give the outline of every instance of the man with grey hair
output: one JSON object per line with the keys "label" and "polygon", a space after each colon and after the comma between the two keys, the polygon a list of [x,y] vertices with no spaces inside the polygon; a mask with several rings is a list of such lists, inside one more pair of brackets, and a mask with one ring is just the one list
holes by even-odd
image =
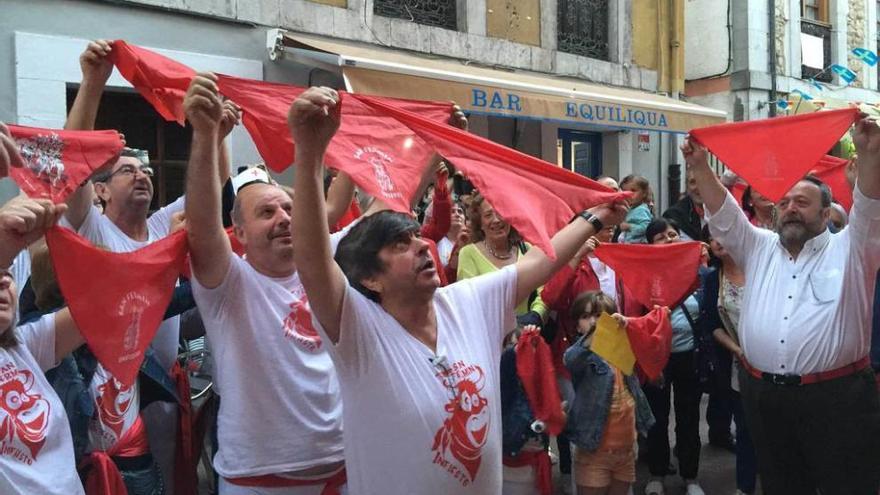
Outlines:
{"label": "man with grey hair", "polygon": [[[67,201],[68,209],[60,224],[73,230],[96,245],[113,252],[132,252],[170,235],[173,215],[183,211],[185,200],[181,197],[150,215],[150,207],[154,192],[152,180],[153,170],[149,167],[147,152],[142,150],[126,149],[116,162],[94,175],[93,180],[85,182]],[[80,57],[83,78],[65,125],[66,129],[89,130],[94,129],[102,94],[113,67],[108,57],[113,47],[107,40],[95,40],[90,43]],[[177,428],[177,404],[157,401],[145,407],[143,413],[151,451],[161,468],[167,492],[173,493]],[[175,316],[162,322],[150,344],[159,362],[169,373],[176,362],[180,331],[180,316]],[[238,118],[236,109],[228,104],[224,109],[223,136],[232,129]],[[103,212],[93,204],[95,194],[104,206]]]}
{"label": "man with grey hair", "polygon": [[827,186],[814,177],[805,177],[789,190],[777,204],[776,232],[753,227],[709,167],[706,150],[688,141],[681,147],[706,206],[706,215],[713,238],[720,242],[744,271],[747,282],[742,300],[739,333],[744,354],[739,379],[746,418],[755,443],[763,492],[768,495],[797,493],[860,494],[877,493],[880,483],[880,400],[868,357],[871,333],[872,301],[880,258],[880,127],[863,116],[852,131],[860,162],[849,226],[832,235],[826,226],[831,213],[831,194]]}

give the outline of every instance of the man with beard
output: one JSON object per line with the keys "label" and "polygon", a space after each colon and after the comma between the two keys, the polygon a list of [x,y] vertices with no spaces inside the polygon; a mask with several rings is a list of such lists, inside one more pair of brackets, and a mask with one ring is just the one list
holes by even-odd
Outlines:
{"label": "man with beard", "polygon": [[436,267],[429,254],[428,243],[419,237],[419,224],[406,214],[384,211],[363,218],[342,240],[334,258],[326,221],[322,182],[323,156],[340,123],[339,95],[330,88],[312,88],[300,94],[287,116],[296,146],[293,230],[293,256],[319,330],[336,367],[343,399],[344,442],[350,492],[361,494],[501,494],[502,464],[499,364],[503,337],[515,327],[514,308],[570,259],[591,234],[622,220],[626,207],[608,204],[583,213],[551,239],[557,258],[554,262],[537,249],[530,250],[515,263],[492,273],[441,287]]}
{"label": "man with beard", "polygon": [[803,178],[778,203],[776,232],[753,227],[708,166],[706,150],[688,141],[681,147],[705,202],[710,231],[744,270],[747,282],[742,302],[739,332],[745,357],[739,378],[747,421],[754,438],[764,494],[862,494],[877,493],[880,482],[880,406],[874,375],[869,366],[870,325],[876,272],[880,266],[880,127],[865,117],[856,124],[853,134],[861,158],[849,227],[834,235],[827,230],[831,199],[829,187],[813,177]]}

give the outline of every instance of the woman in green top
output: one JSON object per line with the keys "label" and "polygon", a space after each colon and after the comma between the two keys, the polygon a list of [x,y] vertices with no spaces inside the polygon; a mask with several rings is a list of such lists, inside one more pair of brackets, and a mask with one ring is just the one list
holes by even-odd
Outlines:
{"label": "woman in green top", "polygon": [[[530,246],[523,241],[517,231],[496,213],[494,209],[485,198],[478,194],[474,198],[468,213],[472,235],[473,243],[465,246],[459,252],[457,280],[461,280],[492,272],[514,263]],[[529,298],[520,302],[516,309],[518,326],[532,324],[539,326],[543,325],[549,311],[540,296],[542,286]]]}

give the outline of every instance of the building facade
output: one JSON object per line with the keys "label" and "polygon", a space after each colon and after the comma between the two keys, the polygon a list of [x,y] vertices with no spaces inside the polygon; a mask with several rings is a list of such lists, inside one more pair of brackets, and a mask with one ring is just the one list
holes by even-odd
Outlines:
{"label": "building facade", "polygon": [[[832,106],[853,102],[879,103],[877,66],[867,65],[851,51],[856,47],[878,52],[878,4],[877,0],[688,0],[685,11],[685,93],[690,101],[726,111],[733,121],[765,118],[775,113],[798,111],[798,91]],[[856,77],[851,84],[832,70],[824,70],[834,64],[849,68]],[[793,100],[795,108],[784,109],[772,102]],[[823,89],[814,85],[811,80],[817,81]]]}
{"label": "building facade", "polygon": [[[197,69],[296,85],[325,84],[360,92],[424,99],[453,99],[469,113],[472,132],[587,176],[641,174],[653,182],[658,209],[666,206],[680,192],[677,146],[687,129],[725,120],[725,113],[679,100],[685,82],[685,0],[173,0],[95,1],[7,0],[0,9],[0,60],[7,68],[0,77],[0,120],[28,125],[61,127],[80,78],[77,57],[90,38],[121,39],[162,53]],[[179,195],[188,148],[188,130],[161,120],[120,76],[113,74],[98,125],[122,129],[131,145],[147,148],[157,168],[157,205]],[[260,160],[244,129],[237,129],[230,140],[234,166]],[[3,180],[0,196],[9,197],[15,187]]]}

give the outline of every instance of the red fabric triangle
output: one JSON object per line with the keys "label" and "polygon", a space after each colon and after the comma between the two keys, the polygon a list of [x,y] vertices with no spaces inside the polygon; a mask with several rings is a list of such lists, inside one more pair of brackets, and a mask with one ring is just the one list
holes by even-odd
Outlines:
{"label": "red fabric triangle", "polygon": [[627,335],[633,352],[639,366],[648,378],[652,381],[658,378],[667,364],[671,351],[672,331],[668,307],[656,307],[644,316],[627,318]]}
{"label": "red fabric triangle", "polygon": [[853,202],[852,189],[846,177],[846,168],[849,162],[848,160],[828,155],[825,155],[814,167],[810,172],[827,184],[830,188],[834,199],[844,207],[847,212],[850,211]]}
{"label": "red fabric triangle", "polygon": [[[342,118],[340,127],[327,150],[325,161],[328,166],[348,173],[356,184],[370,194],[381,199],[393,209],[402,212],[410,212],[410,200],[418,187],[425,166],[433,150],[409,129],[392,118],[374,112],[348,93],[340,92]],[[287,125],[287,113],[290,105],[306,88],[219,75],[220,91],[241,107],[243,123],[250,133],[258,150],[270,168],[278,173],[292,164],[294,157],[294,144]],[[413,111],[439,122],[447,122],[451,114],[452,103],[422,102],[385,98],[386,103]]]}
{"label": "red fabric triangle", "polygon": [[175,121],[184,126],[185,118],[182,102],[189,85],[196,72],[189,67],[152,51],[133,45],[128,44],[122,40],[117,40],[113,42],[110,58],[123,77],[131,83],[146,100],[150,102],[160,115],[168,121]]}
{"label": "red fabric triangle", "polygon": [[837,142],[856,119],[859,110],[852,108],[753,121],[729,123],[692,130],[690,134],[691,138],[709,149],[718,159],[744,179],[765,197],[774,202],[778,202],[790,188],[808,172]]}
{"label": "red fabric triangle", "polygon": [[464,173],[489,201],[498,213],[529,241],[554,259],[555,254],[550,243],[550,237],[570,221],[576,212],[599,204],[620,200],[629,196],[628,192],[616,192],[592,180],[476,135],[470,134],[452,126],[440,124],[376,98],[362,95],[350,95],[372,106],[378,113],[390,116],[409,127]]}
{"label": "red fabric triangle", "polygon": [[[152,340],[163,318],[187,252],[186,232],[182,230],[136,251],[125,253],[113,253],[98,248],[71,231],[60,227],[54,227],[47,232],[46,237],[59,285],[81,334],[100,363],[123,384],[129,386],[134,383],[146,348]],[[98,273],[102,274],[98,283],[95,277]]]}
{"label": "red fabric triangle", "polygon": [[31,198],[50,199],[56,203],[61,203],[71,194],[96,170],[117,158],[123,147],[123,143],[118,133],[112,130],[100,131],[70,131],[9,125],[11,135],[15,139],[24,160],[24,167],[10,167],[10,175],[19,187]]}
{"label": "red fabric triangle", "polygon": [[522,333],[515,345],[517,374],[523,387],[530,407],[536,419],[545,423],[546,431],[550,436],[557,436],[565,426],[566,418],[561,405],[561,397],[556,380],[550,348],[536,329]]}
{"label": "red fabric triangle", "polygon": [[673,307],[679,304],[699,286],[698,270],[701,263],[702,245],[698,242],[678,242],[664,245],[632,244],[601,244],[595,251],[596,256],[613,269],[633,295],[642,305],[651,308],[655,305]]}

